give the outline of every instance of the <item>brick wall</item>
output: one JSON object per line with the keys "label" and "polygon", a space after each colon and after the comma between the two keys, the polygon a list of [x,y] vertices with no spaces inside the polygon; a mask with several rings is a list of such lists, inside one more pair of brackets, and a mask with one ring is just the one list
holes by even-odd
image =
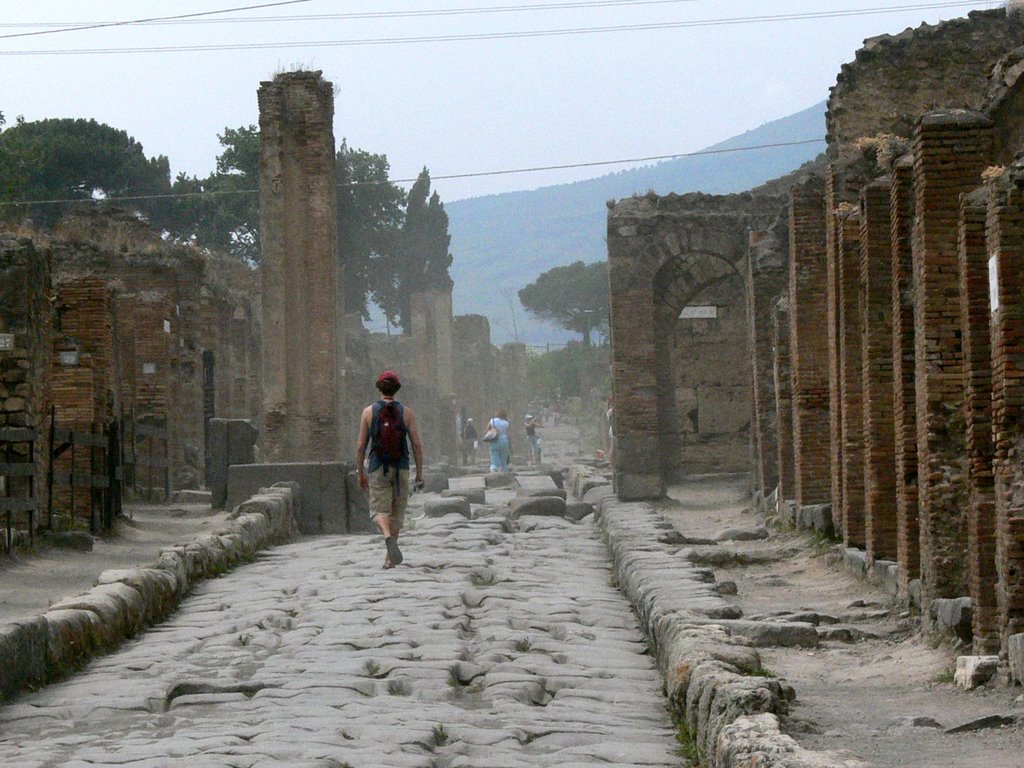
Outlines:
{"label": "brick wall", "polygon": [[790,353],[792,377],[795,489],[795,499],[799,505],[829,503],[830,497],[828,334],[826,301],[827,285],[825,206],[824,189],[821,180],[813,179],[793,188],[790,211]]}
{"label": "brick wall", "polygon": [[962,340],[964,365],[968,508],[967,513],[967,573],[972,603],[973,640],[976,653],[997,653],[1000,646],[997,597],[996,540],[992,429],[992,369],[988,267],[986,240],[987,195],[984,189],[961,198],[959,223],[958,250]]}
{"label": "brick wall", "polygon": [[788,297],[782,297],[775,305],[772,318],[772,340],[774,352],[773,374],[778,418],[778,497],[780,504],[785,500],[796,499],[794,456],[792,386],[792,377],[790,357],[790,314]]}
{"label": "brick wall", "polygon": [[897,554],[896,515],[895,441],[893,415],[892,298],[892,257],[890,212],[891,178],[885,177],[866,186],[862,191],[860,204],[861,244],[860,283],[861,303],[863,423],[865,540],[869,564],[876,559],[894,560]]}
{"label": "brick wall", "polygon": [[843,463],[842,377],[840,367],[841,336],[839,323],[841,290],[839,281],[840,265],[840,255],[837,217],[834,213],[838,206],[838,196],[835,164],[830,163],[826,171],[826,252],[827,264],[826,287],[829,369],[830,484],[834,527],[839,533],[844,530],[843,509]]}
{"label": "brick wall", "polygon": [[987,214],[987,237],[990,278],[995,284],[998,305],[991,314],[992,374],[992,414],[998,549],[997,561],[1000,585],[1000,618],[1004,653],[1008,635],[1024,632],[1024,468],[1020,459],[1024,452],[1024,202],[1019,184],[1024,172],[1017,166],[992,183]]}
{"label": "brick wall", "polygon": [[864,511],[864,460],[863,427],[860,277],[860,221],[858,211],[851,206],[844,206],[836,212],[838,237],[838,284],[839,296],[836,303],[839,311],[839,374],[841,378],[842,462],[841,474],[842,492],[842,535],[845,546],[863,548],[865,544]]}
{"label": "brick wall", "polygon": [[966,451],[963,413],[964,389],[957,258],[959,195],[976,187],[992,153],[992,129],[990,121],[979,113],[962,110],[932,112],[919,119],[914,139],[914,188],[916,213],[912,236],[912,253],[915,283],[914,303],[917,429],[921,542],[922,604],[926,617],[931,598],[963,596],[968,593],[964,555],[966,545]]}
{"label": "brick wall", "polygon": [[913,174],[913,157],[903,156],[893,166],[890,209],[892,286],[893,410],[897,525],[896,542],[899,592],[904,597],[908,594],[909,582],[919,576],[920,558],[918,508],[915,358],[911,232],[914,213]]}

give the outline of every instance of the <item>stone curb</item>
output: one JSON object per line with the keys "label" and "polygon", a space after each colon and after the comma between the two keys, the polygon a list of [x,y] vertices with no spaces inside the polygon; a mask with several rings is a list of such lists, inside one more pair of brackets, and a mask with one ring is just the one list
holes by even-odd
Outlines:
{"label": "stone curb", "polygon": [[128,638],[166,618],[198,582],[223,573],[253,558],[261,548],[288,540],[296,531],[292,488],[264,489],[234,509],[231,522],[217,531],[187,543],[162,549],[156,561],[147,566],[103,571],[95,588],[75,597],[63,599],[40,616],[0,625],[0,703],[9,700],[22,689],[36,688],[62,678],[96,656],[114,649]]}
{"label": "stone curb", "polygon": [[695,565],[671,547],[657,542],[669,526],[653,506],[642,502],[624,503],[611,496],[600,501],[594,520],[605,539],[619,587],[630,601],[651,643],[665,680],[666,693],[682,733],[690,737],[708,768],[822,768],[830,766],[853,768],[864,764],[806,750],[781,731],[778,716],[786,712],[790,689],[763,674],[759,653],[713,620],[728,615],[731,607],[716,591],[713,572]]}

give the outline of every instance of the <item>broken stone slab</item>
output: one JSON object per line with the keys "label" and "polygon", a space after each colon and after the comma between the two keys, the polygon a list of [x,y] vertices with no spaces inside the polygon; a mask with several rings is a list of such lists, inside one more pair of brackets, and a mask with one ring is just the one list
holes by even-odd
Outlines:
{"label": "broken stone slab", "polygon": [[471,510],[470,501],[464,497],[458,496],[449,497],[429,498],[424,501],[424,512],[427,517],[434,518],[443,517],[450,514],[458,514],[468,519],[472,517]]}
{"label": "broken stone slab", "polygon": [[565,515],[566,518],[575,522],[578,522],[589,515],[593,514],[595,508],[592,504],[584,502],[570,502],[566,504]]}
{"label": "broken stone slab", "polygon": [[925,716],[907,716],[894,719],[890,724],[890,727],[898,728],[903,727],[926,728],[942,729],[945,727],[933,718]]}
{"label": "broken stone slab", "polygon": [[431,471],[429,470],[424,472],[424,481],[423,492],[430,493],[439,493],[449,488],[449,476],[447,472],[441,471]]}
{"label": "broken stone slab", "polygon": [[946,729],[943,733],[950,734],[954,734],[971,732],[1014,725],[1018,722],[1019,718],[1016,714],[1001,715],[996,714],[986,716],[972,720],[956,726]]}
{"label": "broken stone slab", "polygon": [[446,489],[440,493],[442,498],[464,498],[472,504],[486,504],[486,492],[483,486],[476,488]]}
{"label": "broken stone slab", "polygon": [[[547,475],[535,475],[520,473],[516,476],[517,493],[521,495],[537,495],[530,492],[537,491],[553,491],[557,490],[557,486],[552,478]],[[549,495],[558,495],[553,493]]]}
{"label": "broken stone slab", "polygon": [[941,632],[951,632],[964,643],[970,643],[973,637],[972,622],[972,605],[970,597],[961,597],[959,598],[937,598],[932,600],[930,606],[930,613],[935,625],[935,629]]}
{"label": "broken stone slab", "polygon": [[959,656],[956,661],[956,668],[954,676],[954,683],[967,690],[972,690],[989,682],[997,672],[999,660],[999,656]]}
{"label": "broken stone slab", "polygon": [[559,496],[544,496],[532,497],[516,497],[511,500],[511,509],[510,518],[515,519],[525,516],[553,516],[564,517],[566,510],[566,501]]}
{"label": "broken stone slab", "polygon": [[611,484],[603,483],[590,488],[581,497],[582,501],[596,505],[600,503],[602,499],[615,497],[615,493]]}
{"label": "broken stone slab", "polygon": [[829,626],[818,628],[819,639],[823,641],[829,641],[847,643],[856,643],[868,639],[880,637],[877,634],[865,631],[858,628],[850,627]]}
{"label": "broken stone slab", "polygon": [[740,552],[716,546],[710,547],[704,548],[697,548],[686,550],[685,556],[691,563],[713,567],[726,567],[767,564],[778,562],[788,555],[783,552]]}
{"label": "broken stone slab", "polygon": [[767,539],[769,535],[768,529],[763,526],[759,526],[754,528],[732,528],[726,529],[718,533],[713,537],[715,541],[719,542],[728,541],[753,541]]}
{"label": "broken stone slab", "polygon": [[485,480],[485,476],[480,474],[449,478],[449,490],[456,491],[479,489],[486,490]]}
{"label": "broken stone slab", "polygon": [[745,620],[721,620],[713,622],[725,628],[730,635],[737,635],[748,639],[754,647],[818,648],[818,633],[813,624],[798,622],[765,622]]}
{"label": "broken stone slab", "polygon": [[717,546],[718,542],[712,539],[687,536],[676,530],[672,530],[659,537],[658,542],[664,544],[671,546]]}
{"label": "broken stone slab", "polygon": [[871,580],[878,584],[888,593],[894,595],[898,593],[898,566],[895,561],[885,560],[875,560],[871,565],[870,574]]}
{"label": "broken stone slab", "polygon": [[814,531],[819,534],[831,538],[835,535],[831,504],[802,505],[797,509],[796,518],[798,527]]}

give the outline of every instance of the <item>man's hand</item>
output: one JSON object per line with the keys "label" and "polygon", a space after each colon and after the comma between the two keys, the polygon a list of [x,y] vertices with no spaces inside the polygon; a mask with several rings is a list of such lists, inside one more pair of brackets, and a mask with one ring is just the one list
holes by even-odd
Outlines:
{"label": "man's hand", "polygon": [[415,477],[413,485],[413,490],[418,491],[422,490],[425,484],[424,479],[422,473],[418,472]]}
{"label": "man's hand", "polygon": [[361,491],[367,492],[369,487],[368,478],[365,472],[360,469],[358,475],[358,481]]}

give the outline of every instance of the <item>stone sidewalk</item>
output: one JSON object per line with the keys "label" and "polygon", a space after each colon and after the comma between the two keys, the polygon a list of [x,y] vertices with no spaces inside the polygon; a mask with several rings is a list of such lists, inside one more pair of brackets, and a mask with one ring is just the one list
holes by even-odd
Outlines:
{"label": "stone sidewalk", "polygon": [[499,513],[469,520],[457,515],[417,520],[401,541],[407,563],[389,572],[380,568],[383,552],[379,537],[328,537],[277,547],[230,575],[200,585],[171,619],[96,662],[68,681],[22,697],[0,711],[0,764],[7,766],[180,766],[495,766],[679,766],[674,730],[660,691],[662,682],[627,602],[615,587],[606,550],[588,520],[579,525],[560,518],[525,518],[512,523]]}

